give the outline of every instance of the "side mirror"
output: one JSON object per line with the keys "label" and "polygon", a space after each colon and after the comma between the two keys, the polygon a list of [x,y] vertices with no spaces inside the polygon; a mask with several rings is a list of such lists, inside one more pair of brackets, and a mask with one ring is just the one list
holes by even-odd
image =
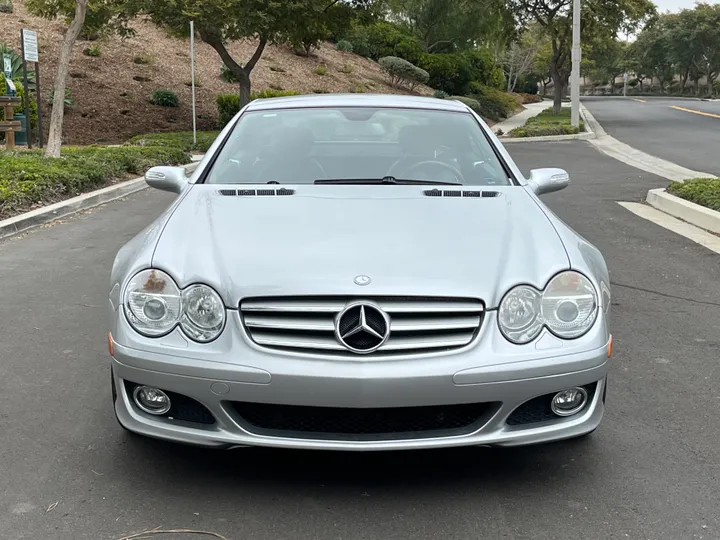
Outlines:
{"label": "side mirror", "polygon": [[144,177],[147,184],[153,188],[178,194],[182,193],[188,183],[188,181],[185,169],[181,167],[163,166],[156,166],[148,170]]}
{"label": "side mirror", "polygon": [[568,173],[564,170],[556,168],[544,168],[542,169],[535,169],[530,172],[529,183],[535,194],[538,195],[554,192],[563,189],[569,185],[570,181]]}

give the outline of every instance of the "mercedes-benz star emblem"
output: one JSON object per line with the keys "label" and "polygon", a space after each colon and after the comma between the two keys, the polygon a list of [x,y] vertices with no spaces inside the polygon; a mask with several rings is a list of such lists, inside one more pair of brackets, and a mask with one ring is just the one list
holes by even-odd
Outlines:
{"label": "mercedes-benz star emblem", "polygon": [[371,283],[371,279],[369,276],[365,275],[359,275],[354,278],[354,283],[359,286],[365,286]]}
{"label": "mercedes-benz star emblem", "polygon": [[370,353],[381,347],[387,340],[390,334],[390,321],[388,315],[378,307],[370,303],[360,302],[348,306],[337,315],[335,332],[337,340],[350,351],[360,354]]}

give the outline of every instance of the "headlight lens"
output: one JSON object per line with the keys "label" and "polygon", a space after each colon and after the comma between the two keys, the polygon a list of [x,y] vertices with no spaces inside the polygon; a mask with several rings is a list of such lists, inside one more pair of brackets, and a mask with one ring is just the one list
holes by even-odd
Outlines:
{"label": "headlight lens", "polygon": [[591,282],[584,275],[571,271],[563,272],[552,278],[543,291],[538,291],[532,287],[525,285],[515,287],[502,299],[498,314],[498,321],[501,332],[509,340],[515,343],[527,343],[538,336],[543,326],[560,337],[568,339],[579,337],[588,331],[596,320],[598,308],[597,294]]}
{"label": "headlight lens", "polygon": [[168,333],[179,324],[186,335],[195,341],[202,342],[212,341],[222,332],[225,322],[225,309],[221,298],[211,287],[200,284],[193,285],[181,291],[170,276],[160,270],[149,269],[140,272],[133,277],[126,286],[124,298],[125,309],[129,323],[138,333],[150,337],[159,337]]}
{"label": "headlight lens", "polygon": [[564,272],[554,277],[548,284],[543,293],[542,304],[542,316],[545,324],[553,333],[563,338],[574,338],[580,336],[589,330],[597,317],[598,305],[597,295],[593,285],[585,276],[576,272]]}
{"label": "headlight lens", "polygon": [[536,337],[542,328],[542,320],[540,316],[541,306],[541,293],[530,286],[523,285],[514,288],[506,295],[501,303],[498,316],[500,328],[505,337],[514,343],[527,343]]}
{"label": "headlight lens", "polygon": [[135,275],[128,284],[125,291],[124,303],[128,320],[135,330],[146,336],[155,337],[168,333],[178,323],[182,309],[181,293],[172,279],[162,271],[156,270],[145,270]]}
{"label": "headlight lens", "polygon": [[223,329],[225,318],[225,309],[221,298],[213,289],[205,285],[193,285],[182,292],[183,306],[183,314],[181,322],[182,329],[194,340],[205,342],[215,339]]}

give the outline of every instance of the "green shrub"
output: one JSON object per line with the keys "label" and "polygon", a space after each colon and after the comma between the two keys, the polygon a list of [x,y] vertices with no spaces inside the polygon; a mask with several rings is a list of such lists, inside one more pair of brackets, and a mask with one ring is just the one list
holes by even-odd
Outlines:
{"label": "green shrub", "polygon": [[440,99],[445,99],[449,97],[448,93],[442,90],[435,90],[433,94],[434,97]]}
{"label": "green shrub", "polygon": [[351,64],[347,63],[344,63],[342,67],[337,70],[341,73],[348,74],[349,74],[353,72],[353,68]]}
{"label": "green shrub", "polygon": [[579,133],[579,129],[570,125],[539,125],[529,125],[514,129],[509,132],[510,137],[536,137],[541,136],[564,135],[575,134]]}
{"label": "green shrub", "polygon": [[466,105],[479,115],[483,116],[483,115],[480,103],[475,99],[469,97],[459,96],[453,96],[448,99],[451,99],[459,101]]}
{"label": "green shrub", "polygon": [[234,83],[239,82],[234,72],[224,64],[222,64],[220,70],[220,78],[226,82],[230,83]]}
{"label": "green shrub", "polygon": [[716,178],[697,178],[688,180],[682,183],[674,182],[667,188],[667,192],[671,194],[692,202],[706,207],[716,211],[720,211],[720,179]]}
{"label": "green shrub", "polygon": [[[29,93],[30,124],[32,128],[36,127],[38,116],[38,108],[36,99],[34,93]],[[16,78],[14,81],[17,93],[17,97],[20,97],[23,101],[18,106],[14,108],[14,113],[24,114],[24,100],[25,90],[21,80]],[[6,89],[4,73],[0,72],[0,95],[5,95]],[[4,109],[0,107],[0,120],[4,119]]]}
{"label": "green shrub", "polygon": [[351,42],[343,39],[343,40],[338,41],[336,45],[337,50],[341,51],[342,52],[353,52],[353,46]]}
{"label": "green shrub", "polygon": [[[216,105],[218,113],[218,125],[222,127],[226,125],[240,110],[238,94],[221,94],[216,97]],[[250,99],[253,100],[258,99],[298,95],[298,92],[292,91],[279,91],[271,89],[252,93]]]}
{"label": "green shrub", "polygon": [[93,46],[85,48],[82,53],[86,55],[86,56],[95,57],[99,57],[100,55],[100,51],[99,46],[95,45],[93,45]]}
{"label": "green shrub", "polygon": [[[5,43],[0,43],[0,65],[3,69],[0,69],[0,74],[4,75],[3,56],[10,56],[11,68],[11,77],[13,80],[18,79],[22,76],[22,58],[11,48]],[[33,81],[34,83],[34,72],[32,72]]]}
{"label": "green shrub", "polygon": [[495,61],[491,52],[487,49],[483,48],[464,52],[460,54],[467,62],[470,68],[471,76],[472,81],[499,89],[505,87],[505,77],[502,67],[498,66]]}
{"label": "green shrub", "polygon": [[373,24],[365,26],[356,22],[351,27],[345,38],[351,45],[354,53],[376,60],[388,56],[396,56],[415,64],[418,62],[423,50],[421,41],[411,33],[392,23],[384,21],[379,21]]}
{"label": "green shrub", "polygon": [[[69,107],[70,106],[74,104],[74,99],[72,96],[72,92],[69,88],[65,88],[65,96],[63,100],[64,105]],[[54,102],[54,93],[50,95],[49,104],[52,106]]]}
{"label": "green shrub", "polygon": [[150,101],[153,104],[165,107],[176,107],[179,105],[179,101],[177,95],[170,90],[164,89],[159,89],[154,91]]}
{"label": "green shrub", "polygon": [[390,56],[379,59],[379,63],[383,71],[387,76],[392,87],[403,86],[407,86],[408,88],[413,89],[420,84],[426,83],[429,78],[428,72],[401,58]]}
{"label": "green shrub", "polygon": [[150,64],[151,60],[150,56],[146,55],[138,55],[133,58],[133,63],[140,65],[145,65]]}
{"label": "green shrub", "polygon": [[315,75],[323,76],[327,74],[327,66],[324,64],[319,64],[314,70]]}
{"label": "green shrub", "polygon": [[434,54],[426,53],[421,56],[419,66],[428,72],[429,76],[428,85],[434,88],[442,90],[452,95],[462,95],[467,93],[469,84],[472,79],[472,69],[470,64],[464,56],[458,53],[446,54]]}
{"label": "green shrub", "polygon": [[57,159],[45,158],[36,152],[6,153],[0,152],[0,219],[37,205],[51,203],[101,186],[113,179],[119,178],[127,174],[142,174],[149,168],[156,165],[175,165],[189,162],[190,158],[183,150],[175,147],[64,147],[62,157]]}
{"label": "green shrub", "polygon": [[206,152],[215,140],[219,133],[218,131],[197,131],[197,144],[193,144],[193,134],[191,130],[184,132],[171,132],[144,134],[133,137],[126,142],[126,145],[131,146],[172,147],[178,148],[186,152],[194,151],[199,152]]}
{"label": "green shrub", "polygon": [[470,95],[479,102],[483,112],[482,116],[495,121],[509,117],[519,106],[518,102],[512,95],[494,88],[473,81],[470,85]]}
{"label": "green shrub", "polygon": [[12,0],[0,0],[0,13],[13,13],[13,9],[14,11]]}

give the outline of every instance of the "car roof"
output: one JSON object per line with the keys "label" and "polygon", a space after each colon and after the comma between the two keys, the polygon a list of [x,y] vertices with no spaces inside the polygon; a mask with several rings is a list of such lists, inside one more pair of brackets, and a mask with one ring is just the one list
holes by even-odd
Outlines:
{"label": "car roof", "polygon": [[297,108],[340,107],[361,107],[426,109],[467,112],[467,106],[458,101],[450,99],[441,99],[428,97],[390,94],[322,94],[320,95],[306,95],[258,99],[251,102],[248,106],[247,111]]}

